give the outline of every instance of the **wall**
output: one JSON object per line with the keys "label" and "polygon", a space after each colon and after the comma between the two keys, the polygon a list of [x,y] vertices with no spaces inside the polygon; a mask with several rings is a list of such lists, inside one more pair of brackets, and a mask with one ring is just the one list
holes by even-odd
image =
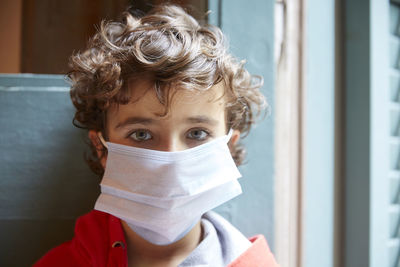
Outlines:
{"label": "wall", "polygon": [[91,209],[99,191],[98,184],[99,180],[92,174],[82,158],[85,147],[83,140],[85,134],[71,125],[74,112],[69,96],[69,89],[62,76],[21,74],[17,75],[2,75],[0,78],[0,186],[0,266],[29,266],[52,247],[71,238],[75,221],[78,216],[87,212]]}
{"label": "wall", "polygon": [[274,0],[260,0],[248,2],[239,0],[227,1],[217,1],[209,0],[209,8],[212,12],[210,16],[210,23],[220,25],[229,40],[231,52],[240,59],[247,60],[246,67],[251,73],[263,76],[264,84],[262,91],[266,96],[272,112],[265,120],[260,121],[244,141],[248,151],[247,163],[240,167],[243,177],[239,180],[243,188],[243,194],[223,207],[217,209],[246,235],[250,236],[259,233],[265,234],[272,249],[274,242],[273,228],[274,214],[274,150],[274,57],[274,43],[273,39],[274,33]]}

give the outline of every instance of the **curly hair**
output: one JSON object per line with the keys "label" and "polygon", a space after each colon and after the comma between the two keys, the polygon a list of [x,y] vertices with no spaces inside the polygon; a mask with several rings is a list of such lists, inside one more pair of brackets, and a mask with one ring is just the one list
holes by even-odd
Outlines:
{"label": "curly hair", "polygon": [[[170,88],[183,88],[187,90],[207,90],[219,82],[224,82],[225,92],[229,96],[226,107],[227,117],[227,127],[239,130],[245,137],[249,131],[256,118],[267,105],[264,97],[259,90],[263,83],[262,77],[250,75],[244,67],[244,61],[240,62],[228,52],[228,48],[223,34],[219,28],[211,25],[201,25],[180,7],[174,5],[166,4],[155,7],[146,16],[136,17],[128,12],[124,13],[123,22],[102,22],[99,30],[90,41],[86,50],[71,56],[70,61],[70,71],[67,76],[71,84],[70,95],[76,110],[73,122],[77,127],[106,133],[105,117],[107,109],[113,104],[127,104],[130,99],[130,92],[128,86],[128,79],[141,79],[141,77],[150,77],[160,101],[167,106],[169,101],[166,97]],[[102,175],[104,171],[96,152],[96,148],[88,141],[92,153],[86,156],[86,160],[93,171],[98,175]],[[231,150],[232,156],[238,166],[243,162],[245,154],[244,148],[239,141]]]}

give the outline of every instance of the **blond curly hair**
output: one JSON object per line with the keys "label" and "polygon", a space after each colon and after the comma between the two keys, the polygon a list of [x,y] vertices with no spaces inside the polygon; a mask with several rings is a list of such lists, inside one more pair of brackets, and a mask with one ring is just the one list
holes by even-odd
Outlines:
{"label": "blond curly hair", "polygon": [[[130,99],[130,94],[127,84],[128,79],[139,79],[143,77],[150,77],[161,103],[168,107],[168,92],[170,88],[183,88],[187,90],[207,90],[219,82],[224,82],[225,93],[229,95],[226,108],[227,114],[227,127],[239,130],[243,137],[247,135],[256,117],[266,106],[265,97],[259,92],[263,82],[262,77],[250,75],[244,67],[244,62],[240,62],[229,53],[224,36],[220,29],[211,25],[201,25],[181,7],[167,4],[154,7],[146,16],[136,17],[128,12],[124,13],[124,18],[122,22],[102,22],[99,30],[90,41],[86,50],[72,55],[70,61],[70,71],[67,75],[71,83],[70,95],[76,110],[73,122],[75,126],[89,130],[101,131],[106,135],[105,115],[108,108],[112,104],[127,104]],[[89,142],[91,153],[86,156],[86,160],[93,171],[97,174],[102,175],[104,171],[96,152],[96,148]],[[239,141],[231,150],[232,155],[237,165],[241,164],[244,159],[245,150]]]}

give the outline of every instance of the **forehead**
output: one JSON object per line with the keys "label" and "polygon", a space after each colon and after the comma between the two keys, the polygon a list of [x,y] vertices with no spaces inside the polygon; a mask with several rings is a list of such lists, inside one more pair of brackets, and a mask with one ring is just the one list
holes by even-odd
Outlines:
{"label": "forehead", "polygon": [[112,105],[109,109],[107,113],[108,120],[115,120],[123,119],[124,117],[133,115],[149,117],[158,117],[164,119],[198,115],[212,116],[217,117],[225,113],[226,99],[225,92],[225,88],[222,83],[217,84],[206,90],[192,90],[181,88],[170,87],[166,99],[168,99],[167,104],[162,104],[154,87],[154,83],[147,80],[137,80],[129,82],[128,87],[130,91],[130,102],[127,104]]}

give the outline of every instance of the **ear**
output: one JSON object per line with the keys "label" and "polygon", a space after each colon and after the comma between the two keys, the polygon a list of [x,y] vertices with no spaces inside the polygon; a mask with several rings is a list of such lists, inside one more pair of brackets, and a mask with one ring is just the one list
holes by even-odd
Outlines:
{"label": "ear", "polygon": [[236,144],[239,141],[240,137],[240,131],[238,130],[233,130],[233,132],[230,140],[228,144],[229,148],[232,149]]}
{"label": "ear", "polygon": [[100,133],[93,130],[89,130],[88,136],[92,144],[95,148],[97,153],[97,155],[100,160],[100,162],[103,167],[104,170],[105,166],[106,160],[107,158],[107,153],[106,155],[104,146],[100,140],[99,136],[97,135]]}

